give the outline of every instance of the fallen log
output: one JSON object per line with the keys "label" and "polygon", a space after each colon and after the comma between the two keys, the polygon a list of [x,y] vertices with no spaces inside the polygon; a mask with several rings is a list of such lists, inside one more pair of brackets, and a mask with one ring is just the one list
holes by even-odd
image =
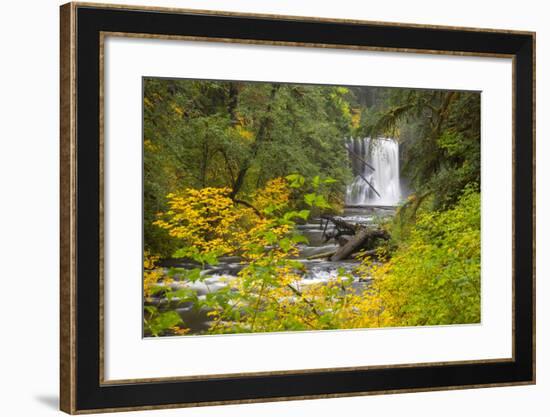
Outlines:
{"label": "fallen log", "polygon": [[[322,236],[325,242],[327,242],[332,239],[338,242],[338,238],[343,235],[354,235],[360,226],[356,224],[350,223],[342,219],[343,218],[327,215],[323,215],[325,216],[321,216],[321,221],[326,220],[326,221]],[[335,231],[327,232],[327,226],[329,222],[333,223],[335,227]]]}
{"label": "fallen log", "polygon": [[345,246],[352,238],[352,236],[346,235],[340,235],[336,240],[340,247],[341,246]]}
{"label": "fallen log", "polygon": [[362,249],[373,249],[374,243],[378,239],[388,240],[390,237],[388,232],[383,229],[376,229],[362,228],[343,246],[337,249],[334,255],[330,257],[330,261],[340,261],[349,258],[354,253]]}
{"label": "fallen log", "polygon": [[352,232],[356,232],[359,227],[360,229],[360,226],[356,224],[352,223],[346,221],[340,217],[327,215],[322,215],[321,218],[333,223],[339,230],[347,230]]}
{"label": "fallen log", "polygon": [[336,253],[335,249],[334,251],[330,251],[322,253],[315,254],[310,256],[306,258],[307,260],[326,259],[330,258],[330,257]]}

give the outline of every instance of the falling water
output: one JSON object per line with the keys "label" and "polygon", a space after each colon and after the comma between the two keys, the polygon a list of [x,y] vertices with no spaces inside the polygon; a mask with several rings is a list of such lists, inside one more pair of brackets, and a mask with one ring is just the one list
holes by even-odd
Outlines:
{"label": "falling water", "polygon": [[384,205],[388,206],[397,205],[401,198],[399,171],[399,145],[394,139],[388,138],[352,138],[347,141],[348,152],[352,165],[353,172],[355,176],[353,182],[347,187],[346,200],[346,205]]}

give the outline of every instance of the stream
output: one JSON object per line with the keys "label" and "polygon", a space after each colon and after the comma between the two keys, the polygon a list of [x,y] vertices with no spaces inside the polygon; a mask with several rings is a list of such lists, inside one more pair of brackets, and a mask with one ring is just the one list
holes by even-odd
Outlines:
{"label": "stream", "polygon": [[[352,287],[358,291],[363,291],[369,284],[371,280],[352,275],[359,262],[353,259],[339,261],[330,261],[326,259],[307,259],[318,255],[333,252],[340,246],[332,241],[326,243],[322,237],[326,222],[322,223],[321,218],[314,218],[305,224],[297,226],[298,231],[308,238],[309,244],[298,245],[299,255],[297,259],[304,265],[305,269],[300,280],[294,284],[298,290],[308,285],[326,283],[338,277],[338,271],[342,269],[351,274],[354,280]],[[202,273],[204,279],[193,283],[175,280],[171,285],[173,289],[188,288],[194,290],[201,297],[206,297],[207,293],[217,291],[227,285],[227,281],[236,276],[245,265],[239,257],[220,257],[218,265],[205,267]],[[366,225],[373,224],[376,218],[393,216],[395,212],[394,207],[374,206],[365,206],[363,207],[348,207],[340,217],[348,222]],[[178,304],[176,310],[184,322],[186,327],[190,328],[190,334],[200,334],[208,329],[210,322],[205,311],[196,311],[191,302]],[[176,260],[172,260],[164,266],[191,269],[197,265]],[[165,304],[167,299],[152,299],[153,304]],[[324,232],[329,233],[335,228],[330,222]]]}
{"label": "stream", "polygon": [[[399,147],[397,141],[389,138],[350,138],[345,142],[354,178],[347,188],[345,200],[347,206],[340,217],[347,222],[367,226],[374,225],[376,219],[394,215],[396,207],[402,197],[399,169]],[[338,277],[339,270],[344,270],[354,278],[352,289],[362,292],[369,284],[371,280],[352,275],[359,262],[353,258],[341,261],[330,261],[320,255],[333,252],[340,246],[333,240],[325,241],[323,233],[330,234],[334,229],[334,225],[319,218],[312,218],[308,223],[297,226],[297,230],[308,239],[308,245],[299,245],[299,255],[297,259],[304,265],[305,269],[299,281],[294,284],[298,290],[308,285],[326,283]],[[236,276],[245,265],[238,257],[221,257],[218,265],[206,267],[202,272],[203,279],[193,283],[185,281],[175,281],[171,284],[174,290],[181,288],[191,288],[201,297],[206,297],[207,293],[217,291],[227,285],[227,281]],[[191,302],[178,304],[176,310],[192,334],[201,334],[209,328],[209,319],[205,311],[196,311]],[[171,259],[162,266],[192,269],[197,265]],[[152,299],[153,304],[165,304],[167,299]]]}

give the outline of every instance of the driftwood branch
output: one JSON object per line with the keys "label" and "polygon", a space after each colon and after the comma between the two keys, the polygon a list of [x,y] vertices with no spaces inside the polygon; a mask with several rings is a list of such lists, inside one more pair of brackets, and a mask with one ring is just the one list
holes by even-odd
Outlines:
{"label": "driftwood branch", "polygon": [[[341,218],[333,216],[327,215],[321,216],[321,221],[327,220],[326,221],[322,236],[325,242],[327,242],[332,239],[338,240],[339,237],[343,235],[354,235],[357,229],[357,225],[352,223],[347,222]],[[327,227],[329,222],[333,223],[336,230],[332,232],[327,232]]]}
{"label": "driftwood branch", "polygon": [[364,164],[368,167],[374,171],[375,171],[375,169],[372,165],[365,161],[362,157],[357,154],[346,145],[344,145],[344,146],[348,152]]}
{"label": "driftwood branch", "polygon": [[322,215],[321,218],[323,220],[327,220],[327,222],[332,222],[338,229],[343,230],[348,230],[354,232],[361,226],[356,225],[358,224],[348,222],[343,219],[343,218],[335,216],[327,215]]}
{"label": "driftwood branch", "polygon": [[364,180],[378,196],[380,198],[382,198],[380,194],[376,189],[363,175],[359,174],[360,178]]}
{"label": "driftwood branch", "polygon": [[[346,145],[344,143],[344,146],[348,152],[349,153],[360,161],[372,170],[375,171],[375,168],[352,150]],[[380,198],[382,198],[380,194],[376,189],[362,174],[358,174],[358,176],[364,180],[378,196]]]}

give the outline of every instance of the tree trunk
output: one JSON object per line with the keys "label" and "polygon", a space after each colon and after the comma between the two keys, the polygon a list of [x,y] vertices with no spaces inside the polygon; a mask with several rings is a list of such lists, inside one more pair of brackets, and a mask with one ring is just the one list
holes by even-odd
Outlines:
{"label": "tree trunk", "polygon": [[276,93],[281,86],[278,84],[274,84],[271,91],[269,100],[264,118],[261,121],[256,138],[251,147],[250,153],[243,162],[236,177],[234,185],[230,195],[233,200],[240,190],[243,184],[247,173],[258,153],[261,144],[266,140],[269,135],[269,129],[271,122],[271,109]]}
{"label": "tree trunk", "polygon": [[389,236],[388,232],[382,229],[376,229],[362,228],[343,246],[338,249],[335,254],[331,256],[330,261],[340,261],[349,258],[349,256],[363,248],[373,249],[367,246],[372,245],[375,239],[389,239]]}

